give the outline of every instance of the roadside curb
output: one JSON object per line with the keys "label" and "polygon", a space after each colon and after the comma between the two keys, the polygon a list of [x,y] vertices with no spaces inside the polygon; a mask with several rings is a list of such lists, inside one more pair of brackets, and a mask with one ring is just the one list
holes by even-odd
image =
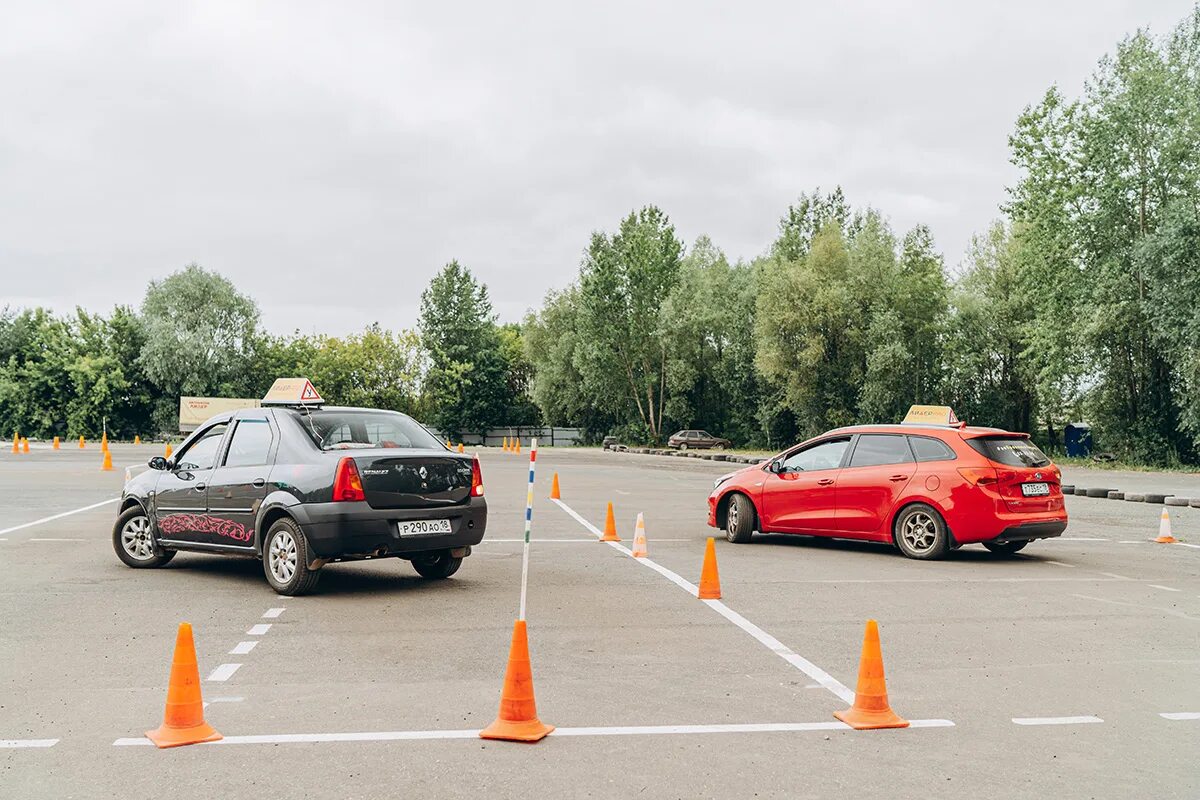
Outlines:
{"label": "roadside curb", "polygon": [[676,450],[652,448],[628,448],[623,450],[608,450],[604,452],[682,458],[692,458],[720,462],[746,464],[758,464],[766,461],[768,457],[738,455],[719,451],[710,451],[704,452],[693,450]]}

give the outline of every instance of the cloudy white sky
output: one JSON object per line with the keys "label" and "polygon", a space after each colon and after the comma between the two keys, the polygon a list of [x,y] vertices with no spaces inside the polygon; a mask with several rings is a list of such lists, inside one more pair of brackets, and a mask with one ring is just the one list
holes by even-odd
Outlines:
{"label": "cloudy white sky", "polygon": [[1055,2],[770,2],[439,3],[210,0],[193,3],[0,1],[0,305],[47,305],[59,310],[139,303],[147,283],[193,261],[224,274],[257,300],[270,330],[345,333],[374,320],[396,329],[413,325],[420,291],[440,264],[457,257],[488,284],[501,320],[514,320],[574,277],[590,231],[613,228],[627,210],[653,202],[666,210],[686,242],[706,233],[733,258],[751,258],[768,247],[783,209],[802,191],[841,184],[853,204],[879,207],[900,231],[920,221],[930,225],[949,264],[959,263],[971,235],[993,220],[1013,178],[1005,142],[1017,114],[1054,82],[1075,94],[1102,54],[1140,25],[1162,35],[1191,9],[1191,0]]}

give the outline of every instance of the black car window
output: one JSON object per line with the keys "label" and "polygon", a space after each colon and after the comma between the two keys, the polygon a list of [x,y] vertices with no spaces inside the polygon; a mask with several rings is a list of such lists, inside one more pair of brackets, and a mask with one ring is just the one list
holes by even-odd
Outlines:
{"label": "black car window", "polygon": [[230,467],[267,465],[272,439],[271,427],[265,418],[251,418],[239,420],[234,430],[224,465]]}
{"label": "black car window", "polygon": [[918,462],[924,462],[948,460],[955,460],[956,456],[951,448],[940,440],[928,437],[910,436],[909,440]]}
{"label": "black car window", "polygon": [[715,438],[710,434],[706,431],[697,431],[698,438],[709,439]]}
{"label": "black car window", "polygon": [[905,437],[900,435],[876,434],[864,434],[859,436],[849,463],[848,467],[858,467],[908,463],[914,460]]}
{"label": "black car window", "polygon": [[839,468],[850,438],[842,438],[818,443],[785,458],[782,464],[783,471],[815,471]]}
{"label": "black car window", "polygon": [[1039,448],[1025,437],[1015,436],[998,436],[968,439],[968,444],[990,460],[1009,466],[1037,467],[1049,465],[1050,460]]}
{"label": "black car window", "polygon": [[297,413],[299,423],[315,444],[323,449],[382,448],[408,448],[445,450],[444,445],[415,420],[403,414],[388,411],[324,409],[310,412]]}
{"label": "black car window", "polygon": [[227,423],[220,423],[207,430],[176,457],[176,470],[203,470],[212,468],[215,464],[219,449],[227,427]]}

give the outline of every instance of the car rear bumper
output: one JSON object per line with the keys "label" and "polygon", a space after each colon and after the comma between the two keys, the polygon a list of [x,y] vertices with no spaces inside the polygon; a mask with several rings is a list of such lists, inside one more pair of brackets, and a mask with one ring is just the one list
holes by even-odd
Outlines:
{"label": "car rear bumper", "polygon": [[[364,502],[348,502],[303,504],[303,513],[295,515],[305,534],[312,552],[319,557],[327,559],[373,555],[397,555],[477,545],[484,536],[487,518],[487,506],[484,498],[471,498],[467,504],[452,507],[407,509],[374,509]],[[413,536],[399,536],[397,521],[450,519],[451,533]]]}
{"label": "car rear bumper", "polygon": [[1007,527],[996,537],[990,541],[998,542],[1025,541],[1057,537],[1061,535],[1067,526],[1067,519],[1025,522]]}

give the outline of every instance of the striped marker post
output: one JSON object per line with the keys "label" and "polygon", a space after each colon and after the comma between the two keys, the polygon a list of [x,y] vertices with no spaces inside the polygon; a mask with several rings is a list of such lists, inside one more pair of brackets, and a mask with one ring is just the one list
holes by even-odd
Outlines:
{"label": "striped marker post", "polygon": [[527,580],[529,559],[534,482],[537,452],[537,439],[533,438],[530,445],[529,474],[525,520],[519,617],[519,620],[524,621],[526,617]]}

